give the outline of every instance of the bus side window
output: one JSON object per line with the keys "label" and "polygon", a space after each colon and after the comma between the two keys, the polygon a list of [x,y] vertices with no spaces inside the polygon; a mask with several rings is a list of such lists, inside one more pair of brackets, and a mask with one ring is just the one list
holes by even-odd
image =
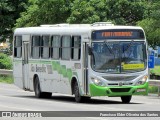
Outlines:
{"label": "bus side window", "polygon": [[41,53],[41,57],[45,59],[49,58],[49,36],[43,36],[42,39],[42,44]]}
{"label": "bus side window", "polygon": [[40,36],[32,36],[32,58],[37,59],[40,57],[40,51],[41,41]]}
{"label": "bus side window", "polygon": [[60,57],[60,53],[61,41],[60,36],[56,35],[55,35],[51,37],[51,58],[55,59],[59,59]]}
{"label": "bus side window", "polygon": [[81,56],[81,37],[79,36],[72,36],[72,51],[71,58],[74,60],[79,60]]}
{"label": "bus side window", "polygon": [[15,36],[14,47],[14,57],[17,58],[21,58],[22,54],[22,36]]}
{"label": "bus side window", "polygon": [[71,36],[62,36],[62,59],[65,60],[69,60],[71,56]]}

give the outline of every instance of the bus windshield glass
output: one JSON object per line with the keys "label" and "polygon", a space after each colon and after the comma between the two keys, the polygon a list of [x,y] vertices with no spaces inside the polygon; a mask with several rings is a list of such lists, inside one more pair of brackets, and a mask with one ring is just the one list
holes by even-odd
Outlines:
{"label": "bus windshield glass", "polygon": [[141,71],[145,69],[146,67],[147,58],[146,55],[146,45],[144,41],[135,41],[131,40],[133,41],[110,41],[108,42],[106,41],[92,42],[92,50],[91,65],[93,70],[98,72],[117,73],[133,72],[137,71]]}

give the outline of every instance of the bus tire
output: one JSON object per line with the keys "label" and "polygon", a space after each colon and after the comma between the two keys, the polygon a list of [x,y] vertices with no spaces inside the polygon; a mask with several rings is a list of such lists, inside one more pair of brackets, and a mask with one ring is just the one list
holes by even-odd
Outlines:
{"label": "bus tire", "polygon": [[37,76],[35,79],[35,83],[34,81],[35,85],[34,84],[35,88],[34,86],[35,96],[38,98],[50,98],[52,95],[52,93],[48,92],[42,92],[40,86],[39,78]]}
{"label": "bus tire", "polygon": [[85,96],[83,96],[83,102],[86,102],[91,100],[91,97]]}
{"label": "bus tire", "polygon": [[121,99],[123,103],[130,103],[132,96],[121,96]]}
{"label": "bus tire", "polygon": [[52,94],[51,92],[43,92],[43,98],[51,98]]}
{"label": "bus tire", "polygon": [[81,103],[82,102],[82,98],[83,98],[80,94],[78,84],[76,81],[74,84],[74,88],[75,100],[77,103]]}

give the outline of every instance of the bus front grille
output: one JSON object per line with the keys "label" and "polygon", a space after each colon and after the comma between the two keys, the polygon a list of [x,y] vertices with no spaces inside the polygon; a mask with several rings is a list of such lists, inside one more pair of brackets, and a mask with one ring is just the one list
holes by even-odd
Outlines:
{"label": "bus front grille", "polygon": [[109,81],[129,81],[133,80],[139,76],[115,76],[117,77],[113,76],[103,76],[103,78]]}
{"label": "bus front grille", "polygon": [[111,88],[109,89],[113,92],[129,92],[130,90],[130,88]]}

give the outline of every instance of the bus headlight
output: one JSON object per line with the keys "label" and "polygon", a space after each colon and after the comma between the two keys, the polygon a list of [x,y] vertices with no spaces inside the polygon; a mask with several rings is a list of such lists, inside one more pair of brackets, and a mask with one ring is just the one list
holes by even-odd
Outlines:
{"label": "bus headlight", "polygon": [[142,77],[136,84],[137,85],[141,85],[145,84],[148,78],[148,76],[146,75]]}
{"label": "bus headlight", "polygon": [[95,78],[91,78],[92,81],[95,85],[100,86],[105,86],[105,84],[102,80]]}

